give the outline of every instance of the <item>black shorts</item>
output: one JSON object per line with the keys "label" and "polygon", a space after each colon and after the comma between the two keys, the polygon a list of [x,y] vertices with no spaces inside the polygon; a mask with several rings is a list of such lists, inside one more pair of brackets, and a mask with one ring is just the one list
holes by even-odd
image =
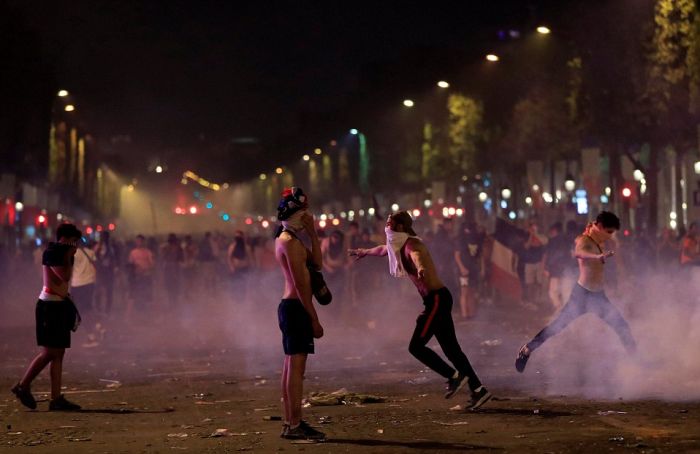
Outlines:
{"label": "black shorts", "polygon": [[71,345],[71,330],[75,322],[75,309],[73,303],[68,300],[58,301],[51,301],[37,300],[35,312],[37,345],[52,348],[69,348]]}
{"label": "black shorts", "polygon": [[296,299],[282,299],[278,307],[278,318],[279,324],[283,337],[283,347],[285,355],[302,354],[314,354],[314,340],[311,319],[300,300]]}

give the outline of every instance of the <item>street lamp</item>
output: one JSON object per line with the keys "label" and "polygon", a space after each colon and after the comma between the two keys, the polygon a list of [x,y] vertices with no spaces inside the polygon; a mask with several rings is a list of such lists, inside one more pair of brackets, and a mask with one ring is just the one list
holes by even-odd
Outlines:
{"label": "street lamp", "polygon": [[281,167],[277,167],[275,171],[277,173],[275,174],[281,175],[283,173],[283,169]]}
{"label": "street lamp", "polygon": [[351,129],[350,130],[350,134],[355,135],[357,135],[359,131],[357,129],[353,128]]}
{"label": "street lamp", "polygon": [[306,155],[303,155],[303,159],[304,161],[308,161],[310,160],[310,156],[308,154],[304,154]]}
{"label": "street lamp", "polygon": [[546,35],[551,33],[551,31],[548,27],[544,26],[538,26],[536,30],[537,30],[537,32],[541,34]]}
{"label": "street lamp", "polygon": [[157,167],[156,165],[155,172],[159,174],[163,172],[163,167],[160,165],[158,165]]}
{"label": "street lamp", "polygon": [[67,104],[64,108],[65,111],[68,112],[73,112],[75,110],[75,106],[71,104]]}
{"label": "street lamp", "polygon": [[508,188],[504,188],[503,190],[502,188],[501,194],[502,198],[506,200],[510,199],[510,198],[512,194],[511,190]]}
{"label": "street lamp", "polygon": [[493,54],[489,54],[485,57],[488,61],[492,62],[496,62],[500,60],[500,59],[497,55]]}
{"label": "street lamp", "polygon": [[69,94],[70,93],[66,90],[63,89],[58,91],[57,96],[62,97],[67,97]]}
{"label": "street lamp", "polygon": [[639,182],[640,181],[644,179],[644,175],[643,171],[639,169],[635,169],[633,173],[633,176],[634,180]]}
{"label": "street lamp", "polygon": [[569,192],[572,192],[575,188],[576,183],[572,175],[570,173],[566,175],[566,178],[564,184],[565,190]]}
{"label": "street lamp", "polygon": [[449,88],[449,86],[450,86],[448,82],[442,80],[438,82],[437,81],[437,86],[441,88]]}
{"label": "street lamp", "polygon": [[414,106],[414,101],[410,99],[406,99],[403,101],[403,105],[406,107],[410,107],[409,108]]}

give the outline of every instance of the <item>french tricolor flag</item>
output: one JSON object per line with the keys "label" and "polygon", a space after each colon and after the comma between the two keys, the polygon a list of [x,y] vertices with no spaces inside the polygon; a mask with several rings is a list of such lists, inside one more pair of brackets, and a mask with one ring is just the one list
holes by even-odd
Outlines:
{"label": "french tricolor flag", "polygon": [[494,242],[491,257],[491,284],[498,296],[520,301],[522,292],[520,281],[517,274],[517,262],[518,258],[515,250],[519,240],[526,232],[503,219],[497,218],[494,236]]}

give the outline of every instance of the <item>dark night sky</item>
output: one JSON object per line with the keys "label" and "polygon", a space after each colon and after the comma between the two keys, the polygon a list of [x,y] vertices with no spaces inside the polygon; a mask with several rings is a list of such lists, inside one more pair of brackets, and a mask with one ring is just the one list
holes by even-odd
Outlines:
{"label": "dark night sky", "polygon": [[[156,1],[8,1],[24,20],[21,26],[39,38],[43,56],[51,62],[56,83],[72,92],[83,117],[102,139],[118,134],[131,134],[135,140],[160,146],[179,141],[187,142],[202,134],[215,140],[244,136],[257,137],[269,144],[281,135],[293,136],[299,129],[299,118],[303,113],[340,112],[352,103],[357,92],[363,90],[363,69],[375,64],[404,58],[419,49],[454,50],[456,55],[479,54],[494,41],[497,28],[530,26],[563,8],[561,3],[523,0],[432,2],[348,2],[324,1],[310,2]],[[441,77],[441,68],[434,68],[435,81]],[[408,69],[400,76],[410,79],[413,73]]]}

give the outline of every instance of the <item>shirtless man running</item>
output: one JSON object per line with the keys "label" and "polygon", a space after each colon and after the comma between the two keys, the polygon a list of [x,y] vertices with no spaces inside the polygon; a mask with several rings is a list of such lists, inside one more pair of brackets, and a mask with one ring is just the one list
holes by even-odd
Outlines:
{"label": "shirtless man running", "polygon": [[568,301],[555,320],[543,329],[529,342],[521,347],[515,362],[515,366],[518,372],[523,372],[526,365],[533,351],[542,345],[546,340],[562,331],[575,319],[587,313],[594,313],[614,329],[629,353],[633,353],[637,348],[629,326],[621,314],[609,301],[604,291],[604,267],[606,260],[614,255],[613,251],[603,251],[603,245],[620,227],[620,222],[617,216],[610,212],[603,211],[597,217],[595,222],[587,227],[586,231],[575,240],[575,255],[578,261],[580,275]]}
{"label": "shirtless man running", "polygon": [[42,257],[43,287],[36,305],[35,311],[37,344],[41,347],[41,351],[32,361],[20,382],[13,387],[12,391],[24,406],[35,410],[37,405],[30,389],[32,382],[45,367],[50,364],[51,397],[49,411],[71,411],[80,410],[80,406],[68,401],[61,393],[62,364],[66,348],[70,348],[71,338],[70,330],[75,330],[79,321],[79,316],[69,294],[69,287],[72,275],[74,258],[82,233],[72,224],[61,224],[56,231],[57,242],[50,242]]}
{"label": "shirtless man running", "polygon": [[[467,383],[471,391],[471,400],[467,407],[472,410],[476,410],[493,397],[480,381],[460,346],[456,337],[452,316],[452,296],[438,276],[435,266],[428,249],[412,229],[412,218],[405,210],[389,215],[386,225],[387,244],[368,249],[361,248],[348,250],[350,255],[360,259],[366,256],[389,256],[390,273],[395,277],[408,277],[416,287],[424,302],[425,310],[419,315],[415,329],[409,345],[409,352],[427,366],[447,379],[447,391],[444,398],[451,398]],[[447,364],[440,356],[426,345],[433,336],[437,338],[442,350],[454,367]]]}
{"label": "shirtless man running", "polygon": [[[278,219],[283,223],[275,241],[275,254],[285,278],[285,287],[283,296],[278,308],[278,322],[283,335],[283,347],[285,356],[282,374],[282,396],[285,420],[281,437],[288,439],[298,439],[321,440],[325,439],[325,434],[313,428],[301,419],[303,384],[307,356],[314,353],[314,340],[323,337],[323,330],[313,304],[309,272],[307,266],[312,266],[319,271],[323,265],[319,239],[315,230],[313,216],[307,211],[308,205],[307,197],[300,188],[294,187],[284,190],[278,206]],[[309,251],[298,237],[305,232],[312,244]]]}

